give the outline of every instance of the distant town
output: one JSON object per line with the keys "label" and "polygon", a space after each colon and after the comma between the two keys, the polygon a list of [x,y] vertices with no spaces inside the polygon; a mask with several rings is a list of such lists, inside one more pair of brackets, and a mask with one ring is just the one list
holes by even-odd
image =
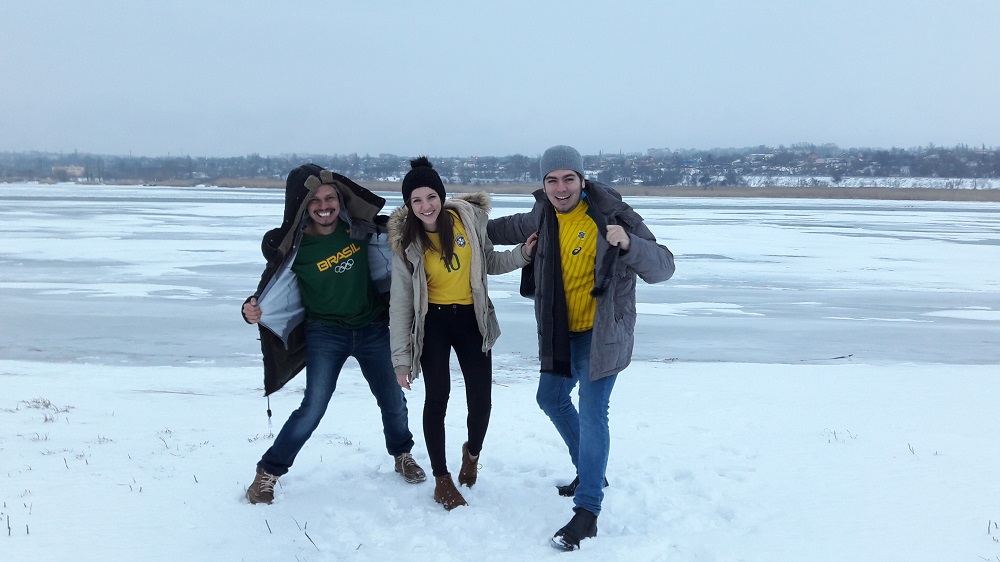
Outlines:
{"label": "distant town", "polygon": [[[904,149],[842,149],[830,144],[816,145],[803,143],[790,146],[717,149],[708,150],[653,148],[641,153],[604,153],[584,156],[587,177],[612,185],[713,187],[753,187],[791,185],[803,187],[930,187],[964,189],[1000,189],[1000,148],[959,146],[949,148],[933,146]],[[104,155],[84,153],[4,152],[0,154],[0,182],[27,182],[127,183],[185,185],[223,185],[234,180],[257,180],[279,184],[291,169],[305,162],[314,162],[359,181],[398,182],[409,168],[409,159],[417,155],[344,155],[292,154],[276,156],[208,157],[176,156],[152,157]],[[456,157],[428,155],[447,183],[470,185],[487,184],[539,184],[538,157],[518,154],[507,156]]]}

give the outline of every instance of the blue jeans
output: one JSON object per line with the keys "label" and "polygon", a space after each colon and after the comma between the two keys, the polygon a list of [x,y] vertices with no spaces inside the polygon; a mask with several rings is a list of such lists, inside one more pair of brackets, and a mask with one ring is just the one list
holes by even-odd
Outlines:
{"label": "blue jeans", "polygon": [[[604,482],[610,449],[609,412],[610,397],[618,374],[595,380],[589,380],[589,369],[592,331],[570,334],[571,379],[546,372],[541,373],[536,398],[540,407],[548,416],[566,444],[580,480],[574,499],[575,506],[599,516],[604,495]],[[579,383],[579,412],[573,403],[569,393]]]}
{"label": "blue jeans", "polygon": [[342,367],[348,357],[355,357],[380,409],[387,450],[393,456],[410,451],[414,443],[408,424],[408,415],[405,398],[396,378],[391,362],[388,325],[386,321],[379,320],[366,327],[353,330],[333,327],[310,321],[305,326],[307,352],[306,385],[302,402],[285,423],[270,447],[257,465],[269,473],[279,476],[287,473],[298,453],[320,423],[334,392]]}

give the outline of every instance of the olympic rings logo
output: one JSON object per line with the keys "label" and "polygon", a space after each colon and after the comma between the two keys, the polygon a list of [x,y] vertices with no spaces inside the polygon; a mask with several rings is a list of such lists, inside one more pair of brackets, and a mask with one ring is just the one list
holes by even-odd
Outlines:
{"label": "olympic rings logo", "polygon": [[336,273],[343,273],[350,270],[353,267],[354,263],[353,259],[349,259],[336,265],[334,269]]}

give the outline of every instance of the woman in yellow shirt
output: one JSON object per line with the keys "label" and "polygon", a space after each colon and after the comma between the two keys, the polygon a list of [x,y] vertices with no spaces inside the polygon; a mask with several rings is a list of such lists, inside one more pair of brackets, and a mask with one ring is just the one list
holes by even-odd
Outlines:
{"label": "woman in yellow shirt", "polygon": [[536,235],[508,251],[495,251],[486,233],[491,198],[484,192],[457,196],[447,200],[442,180],[425,156],[411,161],[411,169],[404,178],[402,188],[404,205],[392,213],[388,226],[393,258],[390,310],[390,334],[393,364],[399,384],[408,391],[422,369],[426,388],[423,421],[424,436],[436,483],[433,499],[449,510],[467,503],[455,485],[446,463],[444,422],[451,387],[449,362],[452,348],[458,358],[465,384],[468,410],[467,424],[468,436],[462,447],[462,462],[458,482],[471,488],[477,482],[479,458],[490,418],[492,373],[491,348],[501,334],[494,309],[488,296],[487,275],[507,273],[527,264],[533,251]]}

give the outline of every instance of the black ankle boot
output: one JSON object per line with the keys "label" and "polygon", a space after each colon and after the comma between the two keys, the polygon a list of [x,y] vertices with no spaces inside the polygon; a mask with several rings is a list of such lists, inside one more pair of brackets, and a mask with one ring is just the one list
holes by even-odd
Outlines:
{"label": "black ankle boot", "polygon": [[[560,496],[569,497],[575,497],[575,491],[579,484],[579,476],[577,475],[571,483],[567,485],[556,486]],[[608,481],[605,477],[604,482],[604,486],[606,489],[609,485]]]}
{"label": "black ankle boot", "polygon": [[586,538],[590,538],[597,535],[597,516],[585,509],[581,508],[574,508],[574,515],[572,519],[554,535],[551,541],[551,545],[558,550],[567,551],[579,550],[580,546],[580,541]]}

